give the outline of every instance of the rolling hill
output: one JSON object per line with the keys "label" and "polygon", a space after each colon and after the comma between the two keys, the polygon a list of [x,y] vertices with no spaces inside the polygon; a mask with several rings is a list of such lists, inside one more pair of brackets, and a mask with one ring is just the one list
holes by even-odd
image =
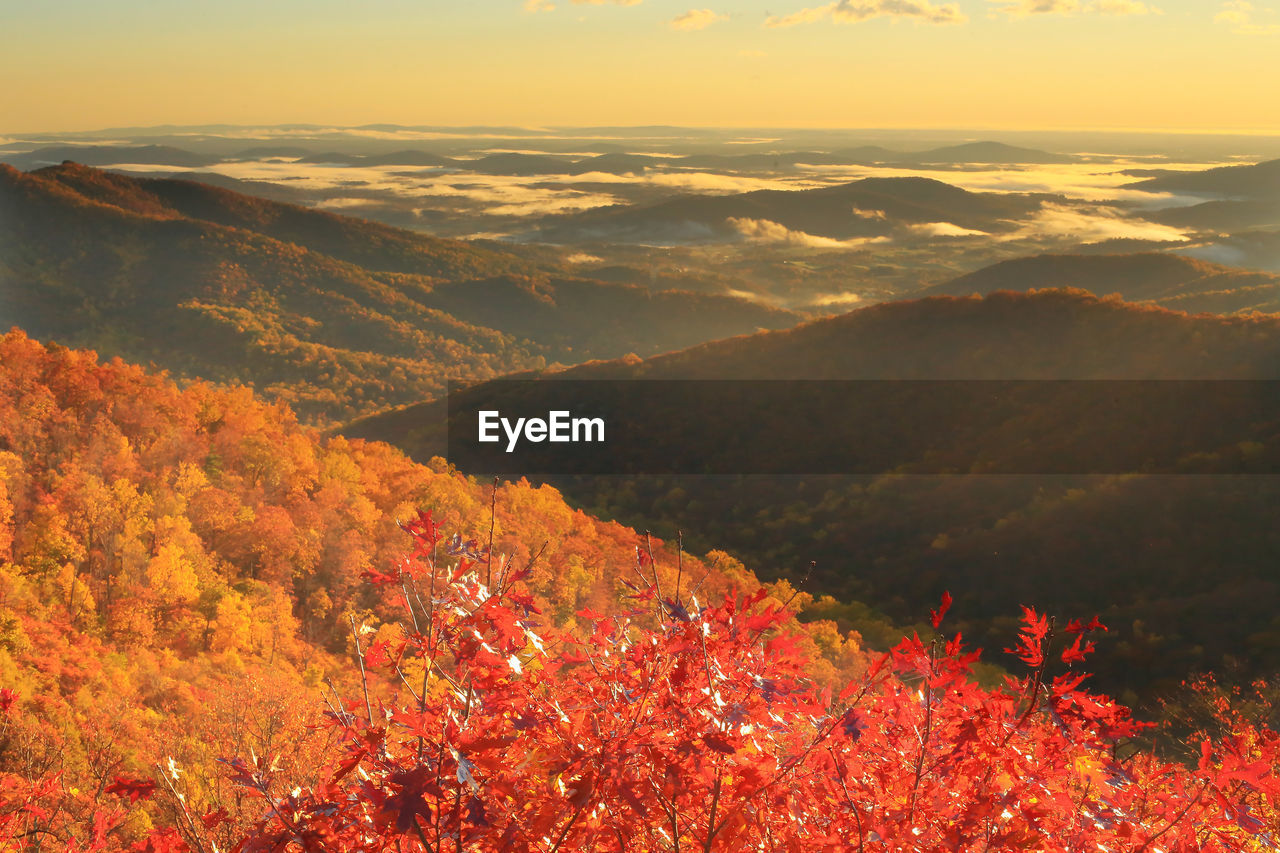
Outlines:
{"label": "rolling hill", "polygon": [[1268,313],[1280,312],[1280,275],[1219,265],[1176,254],[1155,253],[1099,255],[1067,255],[1051,254],[1007,260],[920,291],[916,296],[987,294],[1000,290],[1020,290],[1074,287],[1088,290],[1099,296],[1117,294],[1127,302],[1149,302],[1182,311],[1224,314],[1257,311]]}
{"label": "rolling hill", "polygon": [[[729,297],[673,291],[655,294],[642,287],[589,280],[503,252],[268,200],[189,181],[133,178],[70,163],[26,173],[0,165],[0,317],[41,336],[160,366],[182,376],[251,382],[315,419],[338,419],[439,393],[448,379],[475,379],[542,364],[676,349],[707,338],[791,325],[796,315]],[[491,301],[499,290],[509,299],[521,294],[529,311],[495,315]]]}

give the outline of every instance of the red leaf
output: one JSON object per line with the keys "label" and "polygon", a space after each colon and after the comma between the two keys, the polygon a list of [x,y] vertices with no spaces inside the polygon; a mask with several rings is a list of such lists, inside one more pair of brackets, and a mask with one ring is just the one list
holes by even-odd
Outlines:
{"label": "red leaf", "polygon": [[365,655],[365,666],[371,669],[376,669],[386,665],[390,662],[387,652],[389,645],[389,641],[385,640],[377,640],[370,646]]}
{"label": "red leaf", "polygon": [[147,780],[133,779],[121,776],[115,776],[113,782],[105,788],[106,792],[126,797],[133,803],[143,800],[149,799],[153,796],[156,786],[155,781]]}
{"label": "red leaf", "polygon": [[936,629],[939,627],[945,615],[951,606],[953,599],[949,591],[944,591],[941,598],[940,605],[936,610],[931,610],[930,619],[932,626]]}
{"label": "red leaf", "polygon": [[702,739],[706,746],[715,751],[727,755],[731,755],[737,750],[728,740],[721,736],[713,733],[703,734]]}

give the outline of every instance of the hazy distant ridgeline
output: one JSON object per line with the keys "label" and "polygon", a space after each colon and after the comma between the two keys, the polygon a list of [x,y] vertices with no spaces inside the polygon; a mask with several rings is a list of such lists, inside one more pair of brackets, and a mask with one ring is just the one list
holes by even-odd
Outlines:
{"label": "hazy distant ridgeline", "polygon": [[792,168],[798,165],[883,165],[898,166],[970,163],[999,164],[1061,164],[1081,162],[1084,158],[982,140],[909,153],[873,145],[837,148],[825,151],[799,150],[743,154],[690,154],[666,156],[612,152],[589,156],[508,152],[476,157],[459,157],[422,149],[363,152],[348,150],[316,150],[313,146],[285,145],[256,146],[220,155],[194,152],[167,144],[127,145],[56,145],[39,147],[29,151],[0,152],[0,160],[25,170],[70,160],[93,166],[128,164],[202,168],[226,161],[266,158],[295,158],[301,163],[358,166],[402,166],[441,167],[497,175],[586,174],[592,172],[627,174],[654,167],[756,169]]}
{"label": "hazy distant ridgeline", "polygon": [[475,379],[547,363],[676,349],[705,339],[794,324],[796,315],[730,297],[670,291],[654,295],[642,287],[576,278],[567,271],[505,253],[185,181],[133,178],[66,163],[28,174],[0,165],[0,271],[5,285],[0,295],[6,321],[39,336],[159,365],[181,375],[253,382],[311,417],[339,419],[440,393],[448,378]]}

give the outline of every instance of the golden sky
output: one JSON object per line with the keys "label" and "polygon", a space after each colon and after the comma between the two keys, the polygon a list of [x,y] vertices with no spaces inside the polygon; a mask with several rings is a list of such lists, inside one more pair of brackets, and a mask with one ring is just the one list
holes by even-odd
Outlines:
{"label": "golden sky", "polygon": [[0,134],[169,124],[390,123],[412,125],[682,125],[760,127],[917,127],[1280,131],[1280,12],[1244,0],[846,0],[810,6],[816,0],[743,0],[708,6],[662,0],[373,0],[361,4],[334,0],[118,0],[110,2],[0,0]]}

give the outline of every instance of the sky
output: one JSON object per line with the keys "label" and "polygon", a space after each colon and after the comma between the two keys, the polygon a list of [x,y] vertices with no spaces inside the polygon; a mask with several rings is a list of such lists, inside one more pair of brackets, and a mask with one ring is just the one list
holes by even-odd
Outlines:
{"label": "sky", "polygon": [[333,124],[581,126],[660,124],[733,127],[1083,129],[1280,132],[1280,11],[1263,0],[910,0],[466,0],[111,0],[0,0],[0,133],[29,133],[175,124]]}

